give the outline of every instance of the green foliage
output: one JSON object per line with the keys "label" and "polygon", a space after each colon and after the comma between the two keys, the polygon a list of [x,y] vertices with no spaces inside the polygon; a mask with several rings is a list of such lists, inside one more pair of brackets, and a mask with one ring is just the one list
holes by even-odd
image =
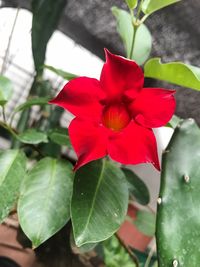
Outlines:
{"label": "green foliage", "polygon": [[4,106],[11,97],[13,92],[13,85],[11,81],[7,78],[3,76],[0,75],[0,105],[3,106]]}
{"label": "green foliage", "polygon": [[111,162],[104,160],[97,160],[99,161],[94,161],[84,166],[77,171],[75,177],[73,194],[71,206],[71,212],[74,235],[76,244],[78,247],[88,243],[94,243],[102,241],[112,236],[114,232],[116,232],[124,220],[127,211],[128,201],[128,189],[123,172]]}
{"label": "green foliage", "polygon": [[42,0],[44,1],[36,0],[32,0],[32,10],[33,14],[32,27],[32,48],[34,61],[36,70],[38,75],[41,75],[43,71],[42,67],[44,63],[46,51],[46,47],[48,42],[50,38],[57,26],[62,13],[67,2],[66,0]]}
{"label": "green foliage", "polygon": [[62,161],[50,158],[44,158],[36,164],[26,177],[22,185],[18,205],[18,212],[20,224],[24,232],[33,243],[33,247],[37,247],[42,243],[53,235],[65,225],[70,218],[70,205],[73,183],[73,178],[72,167],[70,163],[66,161]]}
{"label": "green foliage", "polygon": [[103,243],[104,259],[106,266],[107,267],[117,267],[121,266],[126,267],[132,267],[136,266],[133,262],[129,255],[121,245],[115,236],[113,236],[104,242]]}
{"label": "green foliage", "polygon": [[157,267],[156,257],[153,254],[151,259],[148,266],[147,264],[146,266],[146,264],[148,257],[149,254],[146,252],[142,252],[135,249],[132,249],[133,252],[138,259],[139,263],[139,267]]}
{"label": "green foliage", "polygon": [[60,76],[66,80],[68,80],[68,81],[78,77],[77,75],[64,71],[60,69],[54,68],[53,66],[45,65],[44,64],[44,68],[45,68],[53,72],[59,76]]}
{"label": "green foliage", "polygon": [[29,129],[25,131],[17,136],[18,139],[23,143],[28,144],[32,144],[47,143],[48,141],[47,134],[43,132],[39,131],[35,129]]}
{"label": "green foliage", "polygon": [[66,128],[63,128],[59,127],[61,128],[56,128],[49,131],[48,136],[52,142],[56,143],[57,144],[62,146],[62,145],[66,146],[71,147],[71,143],[69,138],[68,131]]}
{"label": "green foliage", "polygon": [[161,183],[160,193],[161,203],[158,207],[157,220],[157,227],[156,232],[158,253],[159,267],[172,266],[172,261],[177,260],[179,266],[187,266],[194,267],[199,266],[200,258],[199,250],[200,236],[200,200],[199,196],[200,180],[200,166],[199,162],[200,156],[200,130],[192,118],[184,121],[177,127],[167,148],[163,156],[162,164]]}
{"label": "green foliage", "polygon": [[190,88],[197,90],[200,90],[200,68],[179,62],[175,62],[167,63],[163,64],[160,59],[161,58],[153,58],[148,61],[145,65],[144,70],[145,77],[152,78],[165,81],[182,86]]}
{"label": "green foliage", "polygon": [[156,218],[155,214],[151,213],[152,212],[144,211],[141,210],[137,212],[136,219],[134,222],[134,223],[139,231],[143,233],[148,236],[154,236],[155,232]]}
{"label": "green foliage", "polygon": [[175,129],[182,120],[177,116],[175,115],[173,115],[171,119],[168,123],[167,126],[172,128]]}
{"label": "green foliage", "polygon": [[161,9],[172,4],[174,4],[181,1],[182,0],[144,0],[142,4],[142,9],[143,13],[150,15],[151,14],[156,11]]}
{"label": "green foliage", "polygon": [[133,9],[137,7],[138,1],[139,0],[125,0],[129,8],[129,9]]}
{"label": "green foliage", "polygon": [[16,113],[20,111],[24,110],[31,107],[35,105],[41,106],[46,105],[49,103],[47,102],[51,99],[48,97],[39,97],[37,98],[33,98],[29,99],[24,103],[16,107],[14,111]]}
{"label": "green foliage", "polygon": [[128,169],[124,168],[122,168],[123,173],[124,172],[128,185],[129,191],[131,196],[135,198],[137,202],[143,205],[147,205],[148,204],[150,200],[150,196],[149,191],[147,187],[143,181],[132,171]]}
{"label": "green foliage", "polygon": [[20,151],[18,150],[8,150],[4,151],[0,151],[0,222],[2,222],[9,214],[11,210],[15,207],[19,193],[20,185],[23,179],[24,179],[26,168],[26,158],[24,154]]}
{"label": "green foliage", "polygon": [[[134,30],[132,22],[131,16],[127,11],[120,9],[116,7],[112,7],[112,12],[116,19],[117,23],[117,30],[123,42],[127,57],[130,55]],[[148,58],[150,54],[152,46],[152,38],[150,33],[147,27],[143,24],[142,24],[137,28],[135,43],[133,51],[133,55],[132,59],[133,59],[140,65],[142,65]]]}

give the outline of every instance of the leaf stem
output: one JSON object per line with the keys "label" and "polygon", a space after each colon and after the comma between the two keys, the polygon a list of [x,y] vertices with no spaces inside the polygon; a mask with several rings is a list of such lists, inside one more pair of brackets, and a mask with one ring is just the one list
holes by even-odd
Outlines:
{"label": "leaf stem", "polygon": [[138,26],[134,24],[133,27],[133,36],[131,48],[130,52],[129,59],[132,59],[133,55],[134,47],[135,45],[136,35],[138,27]]}
{"label": "leaf stem", "polygon": [[154,253],[155,247],[155,243],[151,248],[146,261],[144,267],[149,267],[150,263]]}
{"label": "leaf stem", "polygon": [[137,31],[139,27],[143,22],[145,19],[141,21],[140,20],[139,18],[141,13],[142,9],[143,0],[141,0],[140,4],[138,8],[137,15],[136,13],[136,18],[135,18],[132,10],[130,10],[130,12],[133,28],[133,35],[131,47],[130,54],[128,58],[131,59],[132,59],[133,55],[134,49],[136,38]]}
{"label": "leaf stem", "polygon": [[2,106],[2,114],[4,122],[5,123],[6,123],[6,119],[5,108],[6,107]]}
{"label": "leaf stem", "polygon": [[122,247],[126,250],[130,257],[133,261],[134,262],[136,267],[139,267],[139,263],[137,258],[134,254],[129,247],[129,246],[126,245],[122,239],[121,239],[117,233],[115,233],[115,235]]}
{"label": "leaf stem", "polygon": [[0,126],[1,126],[5,129],[10,133],[13,135],[11,136],[15,136],[13,137],[17,138],[17,134],[15,130],[10,127],[10,126],[5,123],[0,121]]}

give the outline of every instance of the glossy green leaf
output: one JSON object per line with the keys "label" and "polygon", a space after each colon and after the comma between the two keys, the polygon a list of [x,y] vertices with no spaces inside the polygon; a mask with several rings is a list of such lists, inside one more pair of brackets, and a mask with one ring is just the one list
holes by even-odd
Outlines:
{"label": "glossy green leaf", "polygon": [[31,107],[32,106],[36,105],[40,106],[47,105],[49,100],[51,99],[48,97],[49,98],[45,97],[41,97],[39,98],[33,98],[28,100],[24,103],[23,103],[17,107],[16,107],[14,111],[15,111],[15,113]]}
{"label": "glossy green leaf", "polygon": [[70,218],[70,205],[73,183],[73,178],[72,167],[70,163],[66,161],[63,161],[51,158],[44,158],[35,165],[35,167],[31,170],[22,184],[20,196],[18,204],[18,212],[20,224],[24,232],[32,242],[34,247],[37,247],[57,232],[67,223]]}
{"label": "glossy green leaf", "polygon": [[135,226],[136,224],[137,229],[143,233],[148,236],[154,236],[155,232],[156,218],[155,214],[152,213],[147,211],[142,211],[142,210],[137,212],[136,220],[134,222]]}
{"label": "glossy green leaf", "polygon": [[0,105],[3,106],[4,106],[11,97],[13,92],[13,85],[11,81],[7,78],[3,76],[0,75]]}
{"label": "glossy green leaf", "polygon": [[200,90],[200,68],[196,67],[186,64],[180,62],[162,63],[160,58],[153,58],[148,61],[145,65],[144,69],[144,73],[145,77],[152,78],[165,81],[182,86],[190,88],[197,90]]}
{"label": "glossy green leaf", "polygon": [[47,143],[48,141],[47,134],[43,132],[37,130],[33,128],[34,129],[29,129],[22,133],[17,136],[18,139],[23,143],[28,144],[32,144]]}
{"label": "glossy green leaf", "polygon": [[182,0],[144,0],[142,4],[142,11],[146,14],[150,14],[154,12],[163,8],[172,4],[174,4],[181,1]]}
{"label": "glossy green leaf", "polygon": [[129,8],[129,9],[133,9],[136,8],[138,1],[139,0],[125,0]]}
{"label": "glossy green leaf", "polygon": [[[133,33],[134,31],[130,14],[126,11],[118,8],[116,7],[112,7],[112,12],[116,19],[117,23],[117,30],[123,42],[125,49],[127,57],[130,55],[131,48],[132,44]],[[139,26],[139,27],[136,34],[136,39],[133,52],[133,56],[132,59],[133,59],[140,65],[142,65],[148,58],[150,54],[152,46],[152,38],[150,33],[147,27],[143,24]]]}
{"label": "glossy green leaf", "polygon": [[122,168],[124,169],[122,169],[125,175],[126,179],[128,183],[128,186],[131,197],[132,195],[136,200],[137,202],[143,205],[147,205],[148,204],[150,200],[150,196],[149,191],[147,187],[143,181],[132,171],[128,169]]}
{"label": "glossy green leaf", "polygon": [[66,80],[68,80],[68,81],[78,77],[77,75],[64,71],[60,69],[54,68],[53,66],[45,65],[44,64],[44,68],[45,68],[55,73],[59,76],[60,76]]}
{"label": "glossy green leaf", "polygon": [[44,1],[38,0],[32,0],[32,11],[33,15],[32,26],[32,48],[34,61],[36,70],[38,75],[41,75],[43,71],[42,67],[44,63],[46,51],[47,44],[50,38],[57,26],[60,18],[67,2],[66,0],[42,0]]}
{"label": "glossy green leaf", "polygon": [[57,144],[62,146],[62,145],[66,146],[71,147],[71,144],[68,133],[68,130],[64,128],[58,128],[54,129],[51,129],[53,130],[49,131],[48,135],[51,141],[52,141]]}
{"label": "glossy green leaf", "polygon": [[128,202],[128,190],[124,175],[122,171],[112,163],[105,160],[97,160],[99,161],[94,161],[84,166],[77,171],[75,177],[73,194],[71,208],[72,223],[75,240],[77,246],[82,246],[83,244],[100,242],[108,238],[113,235],[124,221],[127,210]]}
{"label": "glossy green leaf", "polygon": [[20,185],[25,175],[26,169],[26,158],[24,154],[20,151],[18,150],[8,150],[4,151],[0,151],[0,222],[2,222],[8,215],[10,211],[14,208],[18,198],[19,194]]}
{"label": "glossy green leaf", "polygon": [[70,244],[73,252],[74,251],[76,253],[80,254],[89,252],[90,251],[94,249],[98,244],[99,243],[88,243],[83,245],[79,247],[76,246],[75,242],[72,231],[70,234]]}

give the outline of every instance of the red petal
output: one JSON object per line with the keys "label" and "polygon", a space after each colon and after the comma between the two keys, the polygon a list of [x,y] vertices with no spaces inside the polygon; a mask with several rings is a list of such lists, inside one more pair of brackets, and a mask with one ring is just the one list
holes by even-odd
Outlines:
{"label": "red petal", "polygon": [[154,128],[155,127],[160,127],[166,124],[171,118],[175,111],[176,103],[174,97],[175,90],[168,90],[157,88],[144,88],[137,96],[137,97],[130,106],[131,112],[136,121],[140,124],[146,127]]}
{"label": "red petal", "polygon": [[98,120],[102,112],[103,106],[99,102],[104,98],[104,94],[101,88],[98,80],[91,78],[84,77],[80,77],[72,80],[66,84],[57,96],[52,100],[49,103],[55,104],[62,107],[70,112],[76,116],[83,117],[95,118]]}
{"label": "red petal", "polygon": [[158,158],[156,140],[153,131],[150,129],[145,128],[139,125],[133,121],[122,131],[112,136],[109,140],[108,153],[112,159],[123,164],[131,164],[148,163],[152,163],[160,171],[160,167]]}
{"label": "red petal", "polygon": [[76,153],[78,157],[78,160],[74,169],[76,170],[87,163],[94,160],[104,157],[107,153],[107,129],[104,127],[94,123],[90,121],[86,121],[79,118],[74,118],[69,127],[69,133],[72,144]]}
{"label": "red petal", "polygon": [[131,91],[131,94],[134,98],[138,91],[142,89],[144,81],[144,77],[143,73],[141,69],[134,61],[112,54],[107,50],[105,49],[106,58],[106,62],[103,67],[101,74],[100,81],[102,88],[105,92],[107,96],[108,101],[120,100],[125,91]]}

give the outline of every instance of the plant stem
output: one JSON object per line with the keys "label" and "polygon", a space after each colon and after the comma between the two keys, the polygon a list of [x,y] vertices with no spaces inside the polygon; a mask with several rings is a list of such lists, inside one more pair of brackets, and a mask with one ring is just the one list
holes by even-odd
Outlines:
{"label": "plant stem", "polygon": [[11,43],[13,35],[17,20],[19,12],[20,9],[18,8],[15,16],[13,24],[9,38],[8,43],[6,50],[5,55],[2,66],[1,70],[1,74],[3,74],[4,73],[6,69],[7,61],[9,53]]}
{"label": "plant stem", "polygon": [[129,58],[130,59],[132,59],[133,55],[134,49],[136,38],[136,34],[139,27],[142,23],[144,21],[140,21],[140,16],[142,9],[143,0],[141,0],[140,4],[138,8],[137,15],[136,13],[136,18],[134,18],[134,15],[132,10],[130,10],[130,13],[133,26],[133,35],[131,47]]}
{"label": "plant stem", "polygon": [[155,246],[154,244],[151,248],[150,252],[149,253],[146,261],[144,267],[149,267],[152,257],[154,253],[155,247]]}
{"label": "plant stem", "polygon": [[133,36],[131,48],[130,52],[129,59],[132,59],[133,55],[134,47],[135,45],[136,35],[138,27],[138,26],[134,24],[133,27]]}
{"label": "plant stem", "polygon": [[122,247],[126,250],[130,257],[133,261],[134,262],[136,267],[139,267],[139,263],[137,258],[131,250],[123,241],[116,232],[115,235]]}
{"label": "plant stem", "polygon": [[10,133],[11,133],[13,137],[17,138],[17,134],[14,129],[13,129],[8,125],[5,123],[0,121],[0,126],[1,126],[5,129]]}
{"label": "plant stem", "polygon": [[6,107],[2,106],[2,114],[4,122],[5,124],[6,122],[6,117],[5,112],[5,108]]}

